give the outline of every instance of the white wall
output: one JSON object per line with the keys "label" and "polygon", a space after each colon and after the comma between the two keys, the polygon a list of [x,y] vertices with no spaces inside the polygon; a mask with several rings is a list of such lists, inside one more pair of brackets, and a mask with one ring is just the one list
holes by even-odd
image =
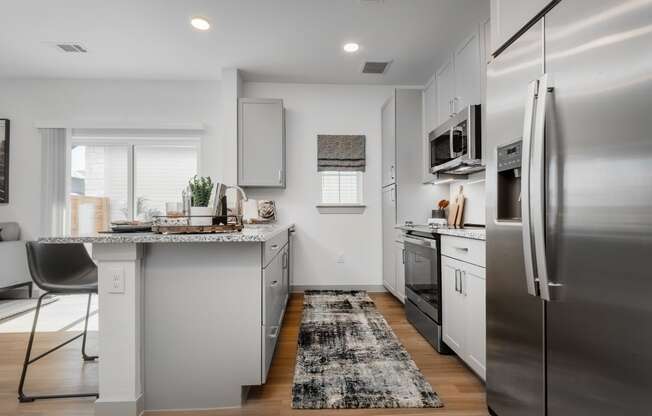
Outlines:
{"label": "white wall", "polygon": [[[268,83],[244,83],[244,96],[251,98],[283,98],[286,111],[286,126],[287,188],[283,190],[247,189],[249,197],[260,199],[272,199],[277,201],[278,216],[281,222],[295,222],[297,227],[294,264],[294,285],[305,286],[334,285],[382,285],[382,261],[380,189],[380,148],[381,106],[392,93],[392,87],[380,86],[325,85]],[[364,202],[367,206],[363,214],[319,214],[315,206],[320,198],[320,182],[317,170],[317,134],[366,134],[367,167],[364,176]],[[338,264],[336,260],[341,253],[344,257],[344,264]]]}
{"label": "white wall", "polygon": [[219,139],[218,125],[220,120],[221,106],[220,82],[184,81],[38,80],[2,79],[0,83],[0,117],[11,119],[10,168],[10,203],[0,205],[0,221],[16,221],[21,224],[24,238],[37,238],[40,232],[41,154],[40,136],[36,128],[37,124],[43,122],[67,123],[72,127],[80,123],[104,123],[114,125],[131,125],[136,124],[154,128],[158,126],[185,124],[203,124],[206,129],[202,145],[201,169],[203,174],[221,178],[222,174],[221,158],[224,157]]}

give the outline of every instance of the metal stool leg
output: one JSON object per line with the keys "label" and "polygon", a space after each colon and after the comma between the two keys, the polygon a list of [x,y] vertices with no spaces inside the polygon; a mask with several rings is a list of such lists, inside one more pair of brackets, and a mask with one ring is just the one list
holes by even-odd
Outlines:
{"label": "metal stool leg", "polygon": [[92,361],[98,358],[98,355],[90,356],[86,354],[86,347],[87,331],[90,308],[91,303],[92,293],[89,293],[86,313],[82,343],[82,354],[84,361]]}
{"label": "metal stool leg", "polygon": [[25,395],[23,390],[28,366],[34,362],[55,351],[75,340],[84,334],[80,334],[49,350],[32,359],[30,358],[38,319],[43,298],[49,293],[47,291],[38,298],[33,324],[29,339],[18,389],[18,399],[21,403],[28,402],[32,402],[39,399],[66,398],[79,397],[99,397],[98,393],[61,394],[59,395],[47,395],[29,396]]}

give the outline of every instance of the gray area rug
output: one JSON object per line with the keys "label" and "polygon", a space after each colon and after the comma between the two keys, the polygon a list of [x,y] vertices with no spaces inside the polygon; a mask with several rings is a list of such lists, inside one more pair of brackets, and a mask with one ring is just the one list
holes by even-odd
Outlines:
{"label": "gray area rug", "polygon": [[[0,321],[9,319],[21,314],[36,309],[37,299],[14,299],[12,300],[4,300],[0,301]],[[44,306],[57,301],[59,299],[55,296],[48,296],[42,302],[42,306]]]}
{"label": "gray area rug", "polygon": [[443,403],[423,376],[409,355],[365,291],[306,291],[304,297],[304,307],[298,342],[297,359],[294,376],[292,408],[297,409],[408,408],[442,407]]}

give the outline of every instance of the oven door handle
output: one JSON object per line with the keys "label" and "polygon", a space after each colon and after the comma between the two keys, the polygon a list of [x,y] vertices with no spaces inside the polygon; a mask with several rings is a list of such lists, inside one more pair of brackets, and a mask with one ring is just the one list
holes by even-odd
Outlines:
{"label": "oven door handle", "polygon": [[435,240],[431,240],[419,239],[407,236],[403,238],[405,242],[421,246],[433,247],[432,246],[431,242],[435,242]]}

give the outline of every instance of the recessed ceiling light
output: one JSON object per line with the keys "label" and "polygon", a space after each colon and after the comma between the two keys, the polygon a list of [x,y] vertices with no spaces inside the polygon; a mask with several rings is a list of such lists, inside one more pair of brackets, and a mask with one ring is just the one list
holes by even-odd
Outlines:
{"label": "recessed ceiling light", "polygon": [[343,46],[343,50],[348,53],[353,53],[358,51],[359,49],[359,45],[356,43],[347,43]]}
{"label": "recessed ceiling light", "polygon": [[202,17],[193,17],[191,20],[191,25],[195,28],[199,30],[204,31],[208,30],[210,28],[210,24],[207,19],[206,19]]}

